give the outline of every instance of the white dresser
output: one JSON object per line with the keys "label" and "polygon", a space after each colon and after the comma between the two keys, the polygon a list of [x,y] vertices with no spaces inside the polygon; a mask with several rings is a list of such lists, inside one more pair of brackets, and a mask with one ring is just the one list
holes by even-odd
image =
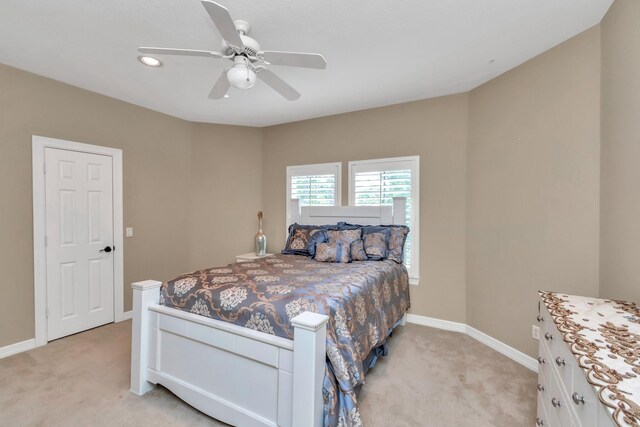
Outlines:
{"label": "white dresser", "polygon": [[540,292],[541,300],[538,319],[540,330],[537,416],[536,425],[548,427],[640,426],[640,393],[640,334],[640,319],[635,305],[621,302],[546,292]]}

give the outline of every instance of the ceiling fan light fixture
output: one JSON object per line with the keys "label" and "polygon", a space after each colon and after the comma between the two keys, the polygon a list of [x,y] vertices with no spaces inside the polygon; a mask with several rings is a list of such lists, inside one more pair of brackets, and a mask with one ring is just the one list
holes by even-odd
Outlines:
{"label": "ceiling fan light fixture", "polygon": [[153,57],[147,56],[138,56],[138,60],[145,65],[152,67],[159,67],[163,65],[163,63],[158,59]]}
{"label": "ceiling fan light fixture", "polygon": [[248,89],[254,86],[256,81],[256,73],[248,66],[246,57],[239,56],[234,59],[235,65],[227,71],[227,78],[230,85],[239,89]]}

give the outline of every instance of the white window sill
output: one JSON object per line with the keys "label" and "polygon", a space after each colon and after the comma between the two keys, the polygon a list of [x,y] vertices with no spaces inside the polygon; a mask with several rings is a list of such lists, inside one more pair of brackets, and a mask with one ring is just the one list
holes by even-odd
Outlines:
{"label": "white window sill", "polygon": [[409,278],[409,284],[411,285],[415,285],[415,286],[419,285],[419,278],[415,277],[413,278]]}

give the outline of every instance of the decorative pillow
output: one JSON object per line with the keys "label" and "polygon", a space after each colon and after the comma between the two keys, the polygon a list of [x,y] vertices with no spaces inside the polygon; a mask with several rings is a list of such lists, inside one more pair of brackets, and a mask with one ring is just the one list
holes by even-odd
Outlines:
{"label": "decorative pillow", "polygon": [[307,248],[309,254],[312,258],[315,257],[317,244],[324,243],[328,241],[327,230],[323,229],[315,229],[310,231],[310,236]]}
{"label": "decorative pillow", "polygon": [[338,222],[337,225],[337,229],[340,230],[351,230],[358,229],[364,227],[363,225],[352,224],[345,222]]}
{"label": "decorative pillow", "polygon": [[289,226],[289,235],[285,247],[282,251],[281,254],[306,255],[310,255],[307,248],[309,241],[311,229],[318,228],[314,226],[300,225],[295,223]]}
{"label": "decorative pillow", "polygon": [[396,225],[390,225],[392,226],[387,226],[390,230],[390,235],[388,245],[389,252],[387,257],[397,263],[402,263],[404,258],[404,247],[409,231],[409,227]]}
{"label": "decorative pillow", "polygon": [[355,229],[343,230],[327,230],[328,240],[330,243],[335,242],[342,243],[346,245],[350,245],[352,241],[357,240],[362,238],[362,231],[359,227]]}
{"label": "decorative pillow", "polygon": [[350,251],[351,257],[353,261],[365,261],[368,259],[364,247],[364,242],[362,239],[358,239],[351,242],[350,247]]}
{"label": "decorative pillow", "polygon": [[351,262],[350,245],[337,242],[331,243],[318,243],[316,248],[315,261],[328,262],[347,263]]}
{"label": "decorative pillow", "polygon": [[369,260],[381,260],[386,258],[388,254],[388,243],[390,234],[390,230],[388,227],[374,226],[364,227],[362,231],[365,251]]}
{"label": "decorative pillow", "polygon": [[308,247],[311,235],[314,230],[323,229],[337,228],[337,225],[325,225],[321,226],[311,225],[302,225],[295,223],[289,226],[289,235],[285,247],[281,252],[282,254],[305,255],[309,255]]}

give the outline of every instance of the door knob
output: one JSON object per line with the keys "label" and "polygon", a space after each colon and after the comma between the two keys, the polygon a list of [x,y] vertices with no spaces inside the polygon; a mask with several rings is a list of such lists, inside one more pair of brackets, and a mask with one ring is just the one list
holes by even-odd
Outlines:
{"label": "door knob", "polygon": [[111,247],[112,246],[106,246],[106,247],[100,250],[99,252],[104,252],[108,253],[112,251],[113,250],[115,250],[115,246]]}

